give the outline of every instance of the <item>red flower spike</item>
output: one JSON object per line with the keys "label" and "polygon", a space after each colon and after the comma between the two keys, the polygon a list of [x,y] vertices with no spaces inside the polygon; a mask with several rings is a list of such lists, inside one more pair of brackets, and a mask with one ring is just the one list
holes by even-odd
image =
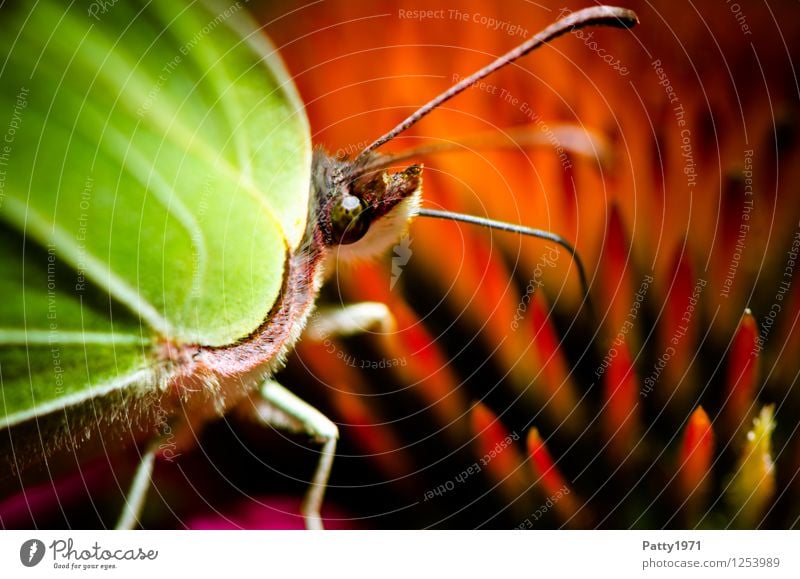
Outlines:
{"label": "red flower spike", "polygon": [[759,374],[759,360],[758,329],[756,321],[749,309],[744,312],[734,336],[728,355],[726,376],[725,397],[722,413],[725,426],[732,437],[745,430],[755,409],[755,399],[757,382]]}
{"label": "red flower spike", "polygon": [[775,492],[775,471],[771,447],[771,436],[775,426],[773,407],[770,405],[763,407],[758,417],[752,420],[753,427],[748,433],[738,466],[727,489],[727,496],[732,515],[732,525],[741,528],[758,528],[763,522],[763,518]]}
{"label": "red flower spike", "polygon": [[[472,253],[477,267],[483,268],[486,273],[485,280],[493,280],[480,287],[480,299],[497,308],[499,315],[495,314],[492,324],[488,323],[486,336],[488,347],[496,348],[501,367],[507,369],[510,382],[518,393],[527,396],[532,393],[536,410],[542,407],[554,423],[580,430],[584,423],[578,421],[579,415],[573,411],[576,407],[578,398],[574,387],[567,378],[566,363],[558,348],[559,342],[548,321],[546,311],[542,305],[544,277],[548,270],[567,258],[565,250],[552,246],[546,245],[540,249],[538,265],[533,271],[525,289],[525,299],[515,291],[509,292],[505,279],[508,275],[500,261],[492,258],[485,244],[476,239]],[[548,371],[542,367],[543,353],[552,364]],[[552,350],[558,351],[558,356],[552,357]],[[525,322],[525,318],[531,318],[530,322]]]}
{"label": "red flower spike", "polygon": [[[464,250],[461,274],[448,292],[453,303],[460,304],[462,311],[476,331],[480,331],[482,340],[486,343],[488,351],[493,352],[497,366],[507,372],[511,384],[517,393],[527,400],[532,410],[538,410],[549,398],[538,388],[531,388],[531,384],[539,375],[541,369],[533,344],[533,337],[527,324],[515,321],[519,315],[526,316],[528,311],[522,307],[522,299],[511,276],[500,259],[500,255],[487,242],[486,238],[462,226]],[[442,246],[440,233],[437,238],[429,240],[429,247]],[[437,262],[428,264],[432,271],[441,271],[442,266],[438,264],[441,259],[437,257]],[[497,232],[490,235],[502,235]]]}
{"label": "red flower spike", "polygon": [[509,432],[501,423],[497,416],[483,404],[479,402],[471,409],[470,418],[472,430],[475,437],[475,451],[477,458],[476,464],[484,471],[489,478],[493,479],[509,504],[516,500],[518,504],[525,502],[518,500],[526,494],[530,486],[530,482],[527,470],[523,466],[523,456],[514,443],[520,438],[516,432]]}
{"label": "red flower spike", "polygon": [[[479,276],[479,285],[473,289],[474,299],[467,314],[473,317],[475,325],[479,327],[483,326],[483,333],[488,344],[497,345],[504,341],[518,342],[510,332],[510,324],[513,319],[521,297],[509,272],[502,262],[497,246],[493,247],[487,238],[477,235],[469,239],[470,243],[467,249],[466,259],[472,262],[471,267]],[[518,359],[518,347],[523,344],[514,344],[513,351],[508,353]],[[490,235],[503,235],[493,233]]]}
{"label": "red flower spike", "polygon": [[[604,304],[601,314],[605,316],[604,326],[607,335],[617,336],[626,327],[625,339],[633,351],[637,351],[640,344],[639,333],[635,324],[631,327],[626,323],[634,301],[633,278],[634,268],[627,238],[618,207],[614,205],[610,210],[603,250],[599,280],[600,296],[599,303]],[[640,280],[637,280],[637,288]]]}
{"label": "red flower spike", "polygon": [[413,471],[413,460],[407,451],[403,449],[403,444],[377,410],[372,397],[365,397],[371,390],[366,386],[360,373],[335,354],[331,354],[325,346],[308,341],[302,341],[296,348],[299,357],[316,379],[325,385],[328,398],[338,422],[364,454],[372,457],[389,479],[401,479],[408,482],[408,474]]}
{"label": "red flower spike", "polygon": [[460,445],[467,435],[465,416],[468,409],[466,393],[450,367],[447,359],[437,345],[434,339],[409,307],[396,302],[392,309],[398,324],[398,332],[381,336],[377,344],[387,357],[402,360],[403,363],[393,366],[393,371],[399,378],[402,383],[411,386],[415,395],[421,400],[436,419],[439,425],[446,428],[445,433]]}
{"label": "red flower spike", "polygon": [[337,416],[342,417],[342,424],[348,429],[348,435],[365,455],[378,466],[389,480],[412,486],[417,482],[408,475],[414,471],[413,459],[389,424],[377,421],[368,399],[337,388],[332,394],[331,401]]}
{"label": "red flower spike", "polygon": [[[483,337],[493,351],[501,344],[497,354],[502,359],[497,362],[503,367],[511,367],[522,362],[526,367],[531,358],[520,355],[530,348],[530,336],[521,336],[526,332],[512,332],[510,328],[520,297],[515,285],[499,258],[496,248],[490,249],[483,232],[478,232],[468,226],[443,223],[434,228],[427,222],[414,227],[414,243],[422,247],[448,247],[450,253],[445,260],[434,251],[424,251],[414,255],[419,257],[419,266],[425,271],[438,273],[432,277],[448,295],[448,302],[454,305],[473,327],[481,331]],[[539,370],[535,364],[527,370],[529,376]]]}
{"label": "red flower spike", "polygon": [[415,312],[411,309],[398,292],[390,290],[391,273],[385,268],[370,264],[364,264],[359,267],[358,284],[351,279],[347,286],[347,295],[355,301],[375,301],[387,304],[395,320],[396,328],[392,332],[376,334],[375,345],[385,359],[391,363],[386,366],[399,378],[399,382],[413,388],[413,393],[418,396],[454,442],[461,446],[468,435],[464,418],[469,408],[469,402],[459,382],[449,366],[448,360]]}
{"label": "red flower spike", "polygon": [[579,398],[575,384],[570,373],[568,363],[560,346],[561,341],[551,323],[545,298],[541,293],[531,298],[531,323],[534,335],[534,342],[542,367],[540,384],[544,389],[549,398],[548,409],[551,415],[558,420],[559,428],[564,427],[567,432],[578,433],[586,426],[586,416],[579,404]]}
{"label": "red flower spike", "polygon": [[700,301],[707,284],[705,279],[694,279],[687,248],[682,245],[675,250],[665,301],[661,322],[658,326],[658,352],[669,356],[669,361],[664,366],[657,390],[661,399],[666,402],[679,414],[685,416],[689,409],[694,393],[695,381],[690,369],[697,353],[697,329],[699,321]]}
{"label": "red flower spike", "polygon": [[582,500],[578,498],[557,467],[536,428],[530,428],[527,439],[527,447],[530,458],[530,462],[535,484],[539,485],[545,500],[544,507],[551,508],[557,514],[559,521],[571,527],[580,528],[589,528],[589,516]]}
{"label": "red flower spike", "polygon": [[614,354],[605,373],[603,389],[604,405],[601,420],[602,429],[608,442],[608,449],[617,462],[624,463],[632,458],[632,454],[640,441],[641,428],[641,411],[639,404],[641,391],[627,344],[623,342],[612,346],[609,355]]}
{"label": "red flower spike", "polygon": [[704,500],[710,487],[710,475],[715,446],[715,438],[711,423],[708,416],[702,407],[698,407],[692,414],[686,426],[678,455],[677,472],[677,482],[679,497],[679,502],[684,503],[689,525],[694,525],[697,520],[697,516],[703,507]]}

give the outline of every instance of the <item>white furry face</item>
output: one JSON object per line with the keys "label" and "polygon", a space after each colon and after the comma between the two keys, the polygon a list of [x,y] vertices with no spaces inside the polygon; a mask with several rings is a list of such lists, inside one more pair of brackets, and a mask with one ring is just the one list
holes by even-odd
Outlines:
{"label": "white furry face", "polygon": [[383,256],[388,249],[397,243],[400,238],[406,231],[412,217],[417,214],[421,203],[421,185],[409,196],[396,204],[390,211],[376,219],[371,223],[367,232],[362,238],[352,244],[334,246],[331,251],[331,257],[337,262],[343,262],[347,263],[372,259]]}
{"label": "white furry face", "polygon": [[389,248],[398,243],[405,232],[412,217],[420,212],[423,168],[421,164],[414,164],[398,171],[376,169],[350,178],[345,177],[352,168],[345,162],[339,163],[319,154],[315,167],[312,183],[316,205],[313,234],[316,240],[327,248],[326,272],[341,264],[384,256]]}

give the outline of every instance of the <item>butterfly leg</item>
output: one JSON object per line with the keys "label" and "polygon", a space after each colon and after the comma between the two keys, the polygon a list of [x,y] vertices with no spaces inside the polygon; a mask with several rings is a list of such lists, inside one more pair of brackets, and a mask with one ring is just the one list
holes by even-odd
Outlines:
{"label": "butterfly leg", "polygon": [[319,460],[309,488],[302,504],[301,511],[305,519],[306,527],[310,529],[323,529],[320,512],[335,453],[338,436],[338,427],[320,412],[275,381],[267,380],[260,389],[260,398],[256,400],[255,416],[261,423],[295,433],[305,433],[322,444]]}
{"label": "butterfly leg", "polygon": [[[253,413],[258,421],[268,426],[295,433],[305,433],[322,444],[319,460],[301,509],[308,529],[323,529],[320,510],[332,466],[339,433],[335,424],[320,412],[275,381],[267,380],[262,386]],[[311,318],[304,337],[316,341],[323,341],[334,335],[343,336],[366,332],[373,328],[389,332],[394,326],[394,319],[384,303],[364,302],[334,309],[317,311]]]}
{"label": "butterfly leg", "polygon": [[333,336],[348,336],[367,332],[373,329],[381,333],[388,333],[394,330],[396,325],[394,317],[386,304],[378,302],[362,302],[335,308],[321,309],[314,313],[309,321],[304,337],[319,342],[323,342]]}
{"label": "butterfly leg", "polygon": [[158,446],[158,440],[147,447],[136,470],[129,490],[126,496],[126,501],[115,528],[119,530],[132,529],[138,524],[140,515],[145,502],[146,496],[151,484],[152,475]]}

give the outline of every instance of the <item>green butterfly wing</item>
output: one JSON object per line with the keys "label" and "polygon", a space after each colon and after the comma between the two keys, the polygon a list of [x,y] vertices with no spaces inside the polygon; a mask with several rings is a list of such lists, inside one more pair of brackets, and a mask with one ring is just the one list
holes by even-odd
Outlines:
{"label": "green butterfly wing", "polygon": [[311,153],[308,124],[299,97],[274,48],[250,20],[241,3],[113,2],[16,2],[0,9],[0,428],[125,388],[153,389],[159,376],[154,345],[163,338],[182,343],[224,346],[246,337],[265,320],[281,292],[285,260],[302,240],[307,218]]}

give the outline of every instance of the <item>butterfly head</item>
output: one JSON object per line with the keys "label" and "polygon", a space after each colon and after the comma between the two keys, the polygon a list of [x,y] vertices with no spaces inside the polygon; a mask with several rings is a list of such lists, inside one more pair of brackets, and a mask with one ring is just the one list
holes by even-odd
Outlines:
{"label": "butterfly head", "polygon": [[422,166],[416,164],[396,172],[381,169],[364,172],[359,176],[352,178],[352,164],[327,158],[316,162],[314,185],[317,202],[317,225],[325,245],[337,248],[337,255],[345,260],[370,258],[381,255],[399,239],[406,229],[410,220],[418,211],[421,198]]}

